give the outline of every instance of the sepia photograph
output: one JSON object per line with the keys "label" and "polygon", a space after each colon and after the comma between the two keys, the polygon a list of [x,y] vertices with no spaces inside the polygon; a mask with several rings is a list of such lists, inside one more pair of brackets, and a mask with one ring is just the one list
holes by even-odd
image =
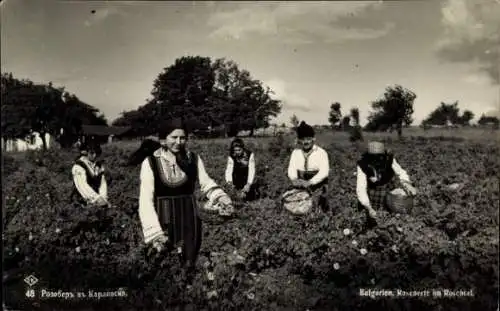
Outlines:
{"label": "sepia photograph", "polygon": [[2,256],[2,310],[95,311],[99,310],[280,311],[408,310],[413,311],[499,311],[500,109],[500,0],[286,1],[140,1],[1,0],[1,104]]}

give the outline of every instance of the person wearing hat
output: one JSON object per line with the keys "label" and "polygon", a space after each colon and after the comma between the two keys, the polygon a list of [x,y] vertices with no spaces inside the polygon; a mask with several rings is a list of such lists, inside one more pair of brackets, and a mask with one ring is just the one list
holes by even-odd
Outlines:
{"label": "person wearing hat", "polygon": [[357,163],[357,183],[356,192],[359,205],[365,209],[369,217],[368,220],[370,227],[374,224],[373,220],[376,216],[378,210],[386,207],[386,198],[388,193],[396,187],[396,182],[394,177],[397,176],[402,185],[409,194],[416,195],[416,190],[412,185],[408,174],[399,164],[396,160],[393,154],[386,151],[383,143],[379,142],[369,142],[368,149]]}
{"label": "person wearing hat", "polygon": [[226,183],[231,187],[233,187],[240,192],[242,198],[247,199],[251,199],[255,194],[254,182],[255,176],[255,162],[254,153],[246,148],[242,139],[236,138],[231,142],[225,174]]}
{"label": "person wearing hat", "polygon": [[91,142],[81,144],[80,149],[80,155],[77,159],[72,167],[72,175],[74,188],[70,198],[71,201],[86,205],[91,204],[101,206],[105,206],[109,205],[108,200],[108,193],[105,169],[103,165],[97,160],[102,152],[101,148],[98,143]]}
{"label": "person wearing hat", "polygon": [[329,170],[329,159],[326,151],[315,143],[315,131],[311,126],[302,121],[296,130],[297,134],[297,141],[300,147],[293,150],[289,163],[288,170],[288,176],[294,188],[311,190],[318,198],[318,206],[324,210],[328,209],[328,204],[326,198]]}
{"label": "person wearing hat", "polygon": [[182,244],[180,249],[182,264],[192,273],[201,247],[202,231],[201,220],[198,214],[198,207],[194,193],[197,181],[200,185],[201,193],[211,201],[224,206],[232,205],[229,198],[207,173],[201,157],[186,148],[188,133],[185,123],[180,118],[168,122],[160,128],[158,135],[160,147],[153,151],[154,143],[149,142],[140,156],[145,158],[141,164],[140,177],[139,216],[144,237],[144,242],[160,251],[165,247],[169,249]]}

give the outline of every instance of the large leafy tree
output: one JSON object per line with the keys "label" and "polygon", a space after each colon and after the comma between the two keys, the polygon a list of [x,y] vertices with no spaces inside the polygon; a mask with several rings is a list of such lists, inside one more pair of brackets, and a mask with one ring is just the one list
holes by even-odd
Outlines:
{"label": "large leafy tree", "polygon": [[461,118],[461,124],[464,125],[470,125],[470,123],[474,118],[475,116],[473,112],[469,110],[465,110],[462,114]]}
{"label": "large leafy tree", "polygon": [[176,59],[174,64],[164,69],[155,80],[152,95],[151,103],[157,106],[158,111],[157,116],[160,118],[177,118],[181,117],[192,123],[201,126],[207,126],[209,122],[209,114],[207,114],[207,103],[211,95],[215,81],[215,77],[210,58],[197,56],[187,56]]}
{"label": "large leafy tree", "polygon": [[129,136],[139,137],[143,137],[154,134],[156,130],[152,123],[156,122],[158,117],[159,111],[158,107],[153,101],[149,101],[147,104],[142,106],[135,110],[128,111],[122,112],[121,116],[113,121],[112,125],[117,126],[130,126],[131,130],[126,134]]}
{"label": "large leafy tree", "polygon": [[87,124],[106,125],[106,119],[97,109],[79,100],[76,96],[65,92],[63,88],[55,88],[52,83],[44,84],[36,84],[29,80],[18,80],[10,73],[4,73],[1,78],[2,112],[1,121],[2,137],[6,139],[24,138],[32,132],[39,132],[43,142],[43,149],[48,148],[45,139],[45,134],[52,134],[60,143],[69,142],[76,139],[76,135],[81,129],[81,124]]}
{"label": "large leafy tree", "polygon": [[156,130],[150,126],[160,119],[172,117],[182,117],[190,123],[192,129],[221,128],[226,132],[237,132],[242,129],[251,130],[251,136],[257,127],[268,127],[270,118],[277,116],[281,109],[280,101],[273,99],[271,90],[263,85],[261,81],[252,78],[248,71],[240,69],[235,62],[217,58],[213,63],[209,57],[192,56],[178,58],[173,65],[164,69],[155,80],[151,98],[146,105],[136,110],[124,112],[121,117],[114,121],[114,125],[128,125],[142,130],[135,130],[142,133]]}
{"label": "large leafy tree", "polygon": [[470,111],[466,109],[460,116],[460,110],[458,106],[458,100],[456,102],[449,104],[442,102],[436,109],[431,112],[428,116],[422,123],[424,126],[433,125],[439,125],[443,126],[450,123],[456,125],[468,125],[473,118],[474,118],[474,114]]}
{"label": "large leafy tree", "polygon": [[403,126],[410,126],[413,122],[412,115],[414,111],[413,106],[416,95],[415,93],[399,85],[395,85],[386,88],[382,98],[371,103],[373,111],[368,118],[368,123],[365,129],[373,131],[397,129],[398,135],[400,138],[402,135],[402,130]]}
{"label": "large leafy tree", "polygon": [[261,81],[252,78],[250,72],[239,68],[237,64],[233,61],[222,58],[215,60],[213,65],[215,80],[213,96],[216,104],[211,106],[211,110],[212,119],[215,124],[222,124],[236,131],[242,129],[249,130],[252,136],[255,129],[269,126],[270,117],[276,117],[281,111],[281,101],[272,98],[273,92],[269,87],[264,86]]}

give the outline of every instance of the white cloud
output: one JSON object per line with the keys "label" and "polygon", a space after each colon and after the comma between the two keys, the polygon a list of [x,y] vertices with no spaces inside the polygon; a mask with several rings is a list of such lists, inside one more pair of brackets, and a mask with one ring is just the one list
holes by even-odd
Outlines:
{"label": "white cloud", "polygon": [[463,80],[465,82],[476,85],[481,86],[489,85],[491,81],[490,80],[486,75],[477,73],[473,73],[464,77]]}
{"label": "white cloud", "polygon": [[274,93],[273,97],[282,101],[284,110],[298,112],[308,112],[312,110],[311,104],[309,100],[295,93],[290,91],[287,87],[285,81],[278,78],[274,78],[265,82],[265,83]]}
{"label": "white cloud", "polygon": [[439,39],[436,45],[436,50],[439,56],[446,61],[467,63],[474,64],[477,69],[490,78],[493,83],[500,84],[500,78],[499,70],[500,56],[499,50],[500,42],[500,2],[491,0],[447,0],[442,8],[442,23],[444,28],[443,37]]}
{"label": "white cloud", "polygon": [[210,16],[207,25],[214,28],[210,38],[241,39],[254,34],[268,36],[291,43],[311,43],[311,38],[329,43],[341,40],[360,40],[377,38],[386,34],[393,28],[392,24],[381,25],[381,29],[367,29],[352,27],[341,27],[333,24],[341,18],[352,17],[371,8],[376,9],[380,7],[381,3],[372,1],[364,2],[359,1],[341,2],[312,2],[260,3],[244,3],[236,10],[219,11]]}

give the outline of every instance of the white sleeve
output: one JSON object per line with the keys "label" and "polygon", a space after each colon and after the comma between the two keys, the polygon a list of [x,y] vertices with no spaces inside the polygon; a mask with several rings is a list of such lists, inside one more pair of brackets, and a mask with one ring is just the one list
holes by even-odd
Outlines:
{"label": "white sleeve", "polygon": [[295,180],[298,178],[297,159],[298,154],[297,150],[294,150],[291,155],[289,164],[288,169],[288,176],[291,181]]}
{"label": "white sleeve", "polygon": [[99,190],[99,195],[105,199],[107,200],[108,196],[108,191],[107,182],[104,174],[103,173],[101,180],[101,184]]}
{"label": "white sleeve", "polygon": [[357,185],[356,189],[357,197],[359,201],[362,205],[366,207],[371,206],[367,191],[367,177],[359,166],[357,166]]}
{"label": "white sleeve", "polygon": [[228,157],[226,169],[225,174],[225,178],[226,182],[231,183],[233,182],[232,177],[234,166],[234,162],[231,157]]}
{"label": "white sleeve", "polygon": [[219,187],[218,186],[215,182],[208,174],[205,169],[204,164],[201,158],[201,157],[198,156],[198,179],[200,186],[202,194],[207,197],[210,195],[211,190],[212,190]]}
{"label": "white sleeve", "polygon": [[163,233],[158,217],[154,207],[154,176],[148,159],[145,159],[141,165],[140,178],[139,210],[139,216],[143,232],[145,243],[149,243],[158,236]]}
{"label": "white sleeve", "polygon": [[247,183],[248,185],[252,185],[254,181],[255,177],[256,166],[255,161],[254,153],[251,153],[249,160],[248,175]]}
{"label": "white sleeve", "polygon": [[86,201],[91,202],[95,201],[99,195],[98,193],[93,190],[87,182],[86,172],[85,169],[80,166],[75,164],[72,168],[72,172],[73,180],[77,190],[80,194]]}
{"label": "white sleeve", "polygon": [[321,182],[327,178],[329,174],[329,163],[328,154],[325,150],[321,150],[318,154],[319,168],[319,172],[309,180],[312,185],[315,185]]}
{"label": "white sleeve", "polygon": [[411,183],[409,176],[406,171],[402,168],[396,160],[394,157],[392,164],[392,168],[402,183],[403,182]]}

